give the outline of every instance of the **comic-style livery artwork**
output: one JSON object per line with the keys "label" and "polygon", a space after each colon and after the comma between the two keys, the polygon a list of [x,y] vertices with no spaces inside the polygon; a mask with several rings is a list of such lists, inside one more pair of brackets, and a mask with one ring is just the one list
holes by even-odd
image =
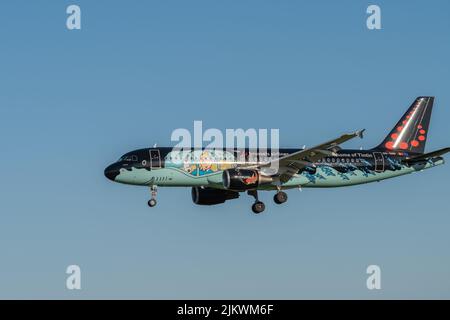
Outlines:
{"label": "comic-style livery artwork", "polygon": [[236,166],[236,158],[231,152],[213,149],[208,149],[204,150],[173,151],[168,153],[165,159],[166,168],[177,168],[193,176],[202,176],[219,172]]}

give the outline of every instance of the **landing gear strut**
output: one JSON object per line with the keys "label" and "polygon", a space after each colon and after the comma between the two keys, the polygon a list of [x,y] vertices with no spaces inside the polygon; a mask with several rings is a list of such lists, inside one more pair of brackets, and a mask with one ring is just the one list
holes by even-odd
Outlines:
{"label": "landing gear strut", "polygon": [[281,204],[287,201],[288,198],[286,193],[282,191],[278,191],[274,196],[274,202],[277,204]]}
{"label": "landing gear strut", "polygon": [[148,206],[151,207],[152,207],[156,206],[157,202],[156,200],[157,192],[157,186],[155,185],[156,186],[151,186],[150,189],[151,194],[151,198],[148,202]]}
{"label": "landing gear strut", "polygon": [[253,205],[252,206],[252,211],[256,214],[262,213],[265,209],[265,207],[264,203],[258,200],[258,195],[257,190],[251,190],[247,191],[247,193],[255,198],[255,201]]}

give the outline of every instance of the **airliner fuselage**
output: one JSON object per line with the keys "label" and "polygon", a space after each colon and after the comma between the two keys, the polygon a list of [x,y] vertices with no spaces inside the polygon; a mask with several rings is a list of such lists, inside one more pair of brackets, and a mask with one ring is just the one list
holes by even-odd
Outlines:
{"label": "airliner fuselage", "polygon": [[294,188],[327,187],[342,187],[378,181],[420,171],[443,164],[444,160],[441,156],[450,150],[446,148],[428,153],[424,152],[427,138],[434,97],[418,97],[381,143],[376,147],[369,150],[341,149],[340,144],[356,137],[362,138],[364,130],[341,135],[337,138],[309,148],[272,150],[258,149],[203,149],[149,148],[136,150],[126,154],[105,169],[105,176],[114,182],[151,187],[152,198],[147,202],[150,207],[156,206],[156,187],[191,187],[193,202],[200,205],[214,205],[239,197],[240,192],[246,192],[256,199],[252,207],[253,212],[258,213],[264,211],[265,206],[258,198],[258,190],[276,190],[274,197],[275,203],[280,204],[287,201],[287,195],[283,190]]}
{"label": "airliner fuselage", "polygon": [[[161,186],[196,187],[206,187],[223,188],[223,172],[228,169],[237,168],[244,164],[248,167],[255,167],[271,158],[270,149],[264,157],[264,161],[247,162],[232,161],[223,154],[228,151],[210,149],[183,151],[172,151],[172,148],[163,147],[161,148],[140,149],[128,153],[106,169],[104,174],[111,180],[126,184],[146,186],[156,185]],[[412,165],[407,165],[401,161],[412,154],[405,152],[385,152],[373,150],[339,150],[336,155],[329,155],[311,164],[288,181],[279,185],[273,184],[260,185],[255,189],[262,190],[276,190],[280,185],[282,189],[302,187],[334,187],[347,186],[378,181],[430,168],[444,163],[443,158],[438,157]],[[279,157],[295,153],[303,149],[279,149]],[[251,152],[243,150],[234,150],[234,154],[246,153],[246,159],[252,158]]]}

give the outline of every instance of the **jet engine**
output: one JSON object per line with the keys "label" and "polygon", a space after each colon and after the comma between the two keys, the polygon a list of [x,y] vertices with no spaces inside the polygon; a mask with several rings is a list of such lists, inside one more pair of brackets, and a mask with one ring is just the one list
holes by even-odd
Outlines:
{"label": "jet engine", "polygon": [[207,188],[193,187],[192,190],[192,199],[195,204],[200,205],[213,205],[223,203],[227,200],[235,199],[239,197],[239,194],[240,193],[228,190],[223,190],[211,188]]}
{"label": "jet engine", "polygon": [[255,189],[261,185],[265,184],[269,184],[274,181],[272,177],[262,175],[258,170],[250,169],[229,169],[223,171],[223,184],[225,189],[230,190],[239,191],[243,191]]}

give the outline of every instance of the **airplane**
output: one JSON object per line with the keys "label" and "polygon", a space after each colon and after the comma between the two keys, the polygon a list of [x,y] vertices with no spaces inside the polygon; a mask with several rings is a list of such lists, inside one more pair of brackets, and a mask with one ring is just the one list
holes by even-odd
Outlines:
{"label": "airplane", "polygon": [[[370,150],[342,149],[341,144],[356,137],[362,138],[364,130],[353,132],[310,148],[290,149],[280,149],[272,154],[271,148],[261,152],[257,149],[242,148],[224,149],[191,148],[182,150],[167,147],[138,149],[125,154],[116,162],[108,166],[104,171],[105,176],[112,181],[131,185],[148,186],[152,195],[147,205],[153,208],[156,204],[157,187],[191,187],[192,201],[198,205],[216,205],[239,197],[243,191],[255,199],[251,210],[257,215],[265,210],[265,205],[258,197],[258,190],[275,191],[274,201],[277,205],[287,202],[287,195],[283,190],[295,188],[324,188],[349,186],[378,181],[428,169],[445,163],[442,155],[450,151],[449,147],[424,154],[427,139],[434,97],[423,96],[416,99],[381,143]],[[267,169],[275,164],[278,169],[274,172]],[[245,157],[245,161],[238,161],[238,156]]]}

